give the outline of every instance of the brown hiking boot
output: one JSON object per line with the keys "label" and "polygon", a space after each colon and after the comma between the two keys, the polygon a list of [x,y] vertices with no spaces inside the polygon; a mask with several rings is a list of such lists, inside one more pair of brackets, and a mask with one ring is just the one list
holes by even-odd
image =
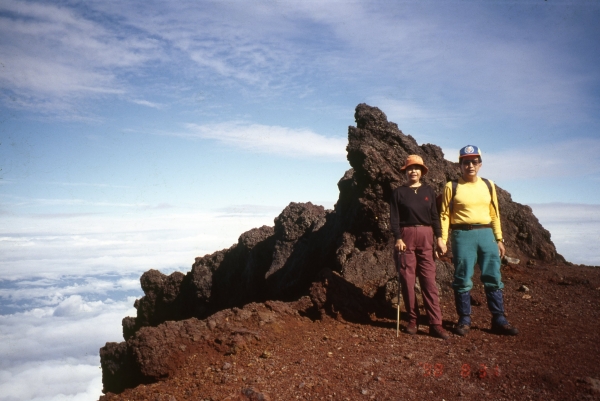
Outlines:
{"label": "brown hiking boot", "polygon": [[429,334],[433,337],[440,338],[444,340],[447,340],[450,336],[443,328],[441,325],[431,325],[430,328]]}
{"label": "brown hiking boot", "polygon": [[470,329],[470,325],[460,324],[454,328],[454,332],[458,335],[461,336],[465,336],[469,333]]}
{"label": "brown hiking boot", "polygon": [[518,329],[507,323],[503,325],[499,324],[493,324],[491,329],[493,333],[503,335],[509,335],[513,336],[518,334],[519,333]]}
{"label": "brown hiking boot", "polygon": [[409,322],[406,328],[406,333],[411,334],[409,335],[414,335],[417,333],[418,329],[416,322],[412,321],[410,322]]}

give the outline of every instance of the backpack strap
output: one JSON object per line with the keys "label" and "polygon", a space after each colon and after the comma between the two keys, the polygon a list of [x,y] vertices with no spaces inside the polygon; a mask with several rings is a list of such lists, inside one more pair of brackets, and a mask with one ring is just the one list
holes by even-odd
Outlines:
{"label": "backpack strap", "polygon": [[456,179],[451,181],[452,183],[452,191],[449,206],[450,215],[453,211],[453,206],[454,196],[455,198],[458,183],[458,179]]}
{"label": "backpack strap", "polygon": [[489,190],[491,199],[491,203],[494,208],[496,215],[497,217],[498,215],[498,210],[496,204],[494,203],[493,196],[493,191],[491,182],[488,179],[481,177],[487,186]]}

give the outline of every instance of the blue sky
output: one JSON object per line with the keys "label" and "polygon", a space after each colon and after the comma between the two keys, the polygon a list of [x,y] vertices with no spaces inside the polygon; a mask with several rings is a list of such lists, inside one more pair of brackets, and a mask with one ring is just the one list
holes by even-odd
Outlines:
{"label": "blue sky", "polygon": [[[96,399],[100,391],[97,350],[106,341],[120,341],[120,318],[132,313],[131,300],[141,294],[137,278],[145,269],[188,271],[195,257],[231,246],[246,229],[268,223],[291,201],[319,203],[331,209],[338,196],[336,183],[349,166],[344,154],[355,105],[364,102],[382,109],[390,119],[419,142],[441,145],[448,159],[455,160],[459,147],[474,143],[484,150],[482,174],[509,191],[517,202],[531,205],[563,255],[572,262],[600,265],[600,253],[594,245],[600,237],[600,31],[600,4],[596,1],[250,1],[0,1],[0,331],[2,360],[0,364],[0,400]],[[51,385],[32,386],[30,378],[47,371],[58,372]],[[46,333],[33,347],[24,333]],[[68,377],[76,370],[81,386],[69,385]],[[89,339],[79,347],[64,347],[82,337]],[[100,332],[89,327],[107,327]]]}

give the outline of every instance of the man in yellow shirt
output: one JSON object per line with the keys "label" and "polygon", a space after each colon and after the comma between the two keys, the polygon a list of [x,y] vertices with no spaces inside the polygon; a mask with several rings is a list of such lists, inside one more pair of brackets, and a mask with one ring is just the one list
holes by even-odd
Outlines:
{"label": "man in yellow shirt", "polygon": [[458,335],[465,336],[469,331],[471,323],[470,291],[473,286],[472,278],[475,264],[479,264],[481,271],[481,280],[484,285],[489,310],[492,314],[492,331],[503,335],[517,335],[519,330],[509,324],[504,314],[504,306],[500,268],[501,258],[505,255],[497,197],[493,182],[477,176],[482,164],[481,151],[477,146],[467,145],[459,151],[459,160],[461,177],[458,181],[448,182],[444,190],[443,199],[440,213],[442,230],[442,240],[447,243],[449,227],[452,231],[451,236],[453,260],[455,268],[453,284],[456,308],[459,318],[455,331]]}

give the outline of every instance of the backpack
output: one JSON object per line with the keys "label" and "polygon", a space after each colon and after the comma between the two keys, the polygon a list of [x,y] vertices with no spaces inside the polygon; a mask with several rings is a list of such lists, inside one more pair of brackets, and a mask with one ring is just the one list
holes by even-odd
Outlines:
{"label": "backpack", "polygon": [[[493,206],[497,216],[498,214],[498,210],[496,205],[493,199],[493,191],[491,182],[488,179],[481,177],[487,186],[490,193],[492,206]],[[456,194],[458,183],[458,179],[450,181],[452,182],[452,194],[449,206],[450,214],[453,210],[453,201]],[[441,213],[441,208],[443,201],[443,193],[437,196],[436,201],[438,209],[438,213]]]}

